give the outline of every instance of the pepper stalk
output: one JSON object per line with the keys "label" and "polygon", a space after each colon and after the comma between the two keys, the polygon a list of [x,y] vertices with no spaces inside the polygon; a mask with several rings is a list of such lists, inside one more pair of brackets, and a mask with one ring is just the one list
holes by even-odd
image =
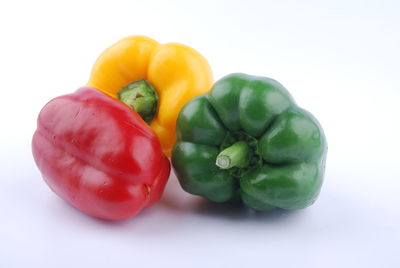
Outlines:
{"label": "pepper stalk", "polygon": [[219,153],[216,159],[216,163],[215,163],[219,168],[224,169],[229,169],[233,167],[244,168],[248,166],[249,164],[249,157],[250,151],[249,147],[245,141],[238,141],[229,147],[225,149]]}
{"label": "pepper stalk", "polygon": [[158,102],[158,97],[156,92],[152,85],[144,79],[141,79],[130,83],[123,88],[118,92],[118,99],[125,103],[138,113],[147,124],[150,124],[156,114]]}

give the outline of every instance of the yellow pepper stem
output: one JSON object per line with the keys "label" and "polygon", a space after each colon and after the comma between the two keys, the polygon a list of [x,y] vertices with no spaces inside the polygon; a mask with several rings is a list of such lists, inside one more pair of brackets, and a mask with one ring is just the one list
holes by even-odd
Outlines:
{"label": "yellow pepper stem", "polygon": [[155,115],[157,110],[158,98],[157,94],[154,88],[145,79],[141,79],[130,83],[123,88],[118,92],[118,99],[126,104],[138,113],[147,124],[150,124],[153,119]]}

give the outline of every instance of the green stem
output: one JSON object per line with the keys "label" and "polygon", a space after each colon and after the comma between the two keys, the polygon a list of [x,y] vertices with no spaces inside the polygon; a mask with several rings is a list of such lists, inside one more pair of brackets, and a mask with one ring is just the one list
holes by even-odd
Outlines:
{"label": "green stem", "polygon": [[247,167],[249,164],[249,154],[250,152],[249,147],[245,141],[238,141],[218,154],[216,161],[216,164],[219,168],[224,169],[228,169],[233,167],[237,167],[242,168]]}
{"label": "green stem", "polygon": [[147,124],[150,124],[155,115],[157,110],[158,98],[157,94],[154,88],[146,80],[142,79],[130,83],[118,92],[118,99],[120,100],[129,106],[139,114]]}

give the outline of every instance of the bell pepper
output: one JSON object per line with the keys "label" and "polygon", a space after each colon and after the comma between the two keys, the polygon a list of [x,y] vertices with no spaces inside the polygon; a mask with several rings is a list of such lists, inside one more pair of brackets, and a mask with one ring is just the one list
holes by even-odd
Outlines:
{"label": "bell pepper", "polygon": [[169,176],[170,169],[169,160],[162,152],[160,144],[156,136],[139,115],[124,104],[95,89],[84,87],[74,93],[55,98],[45,105],[38,116],[37,129],[33,136],[32,145],[33,156],[48,186],[60,197],[82,211],[90,215],[104,219],[115,220],[125,219],[135,215],[144,208],[152,205],[159,200]]}
{"label": "bell pepper", "polygon": [[[212,72],[206,59],[193,49],[184,45],[175,43],[161,44],[150,38],[142,36],[130,36],[119,41],[104,51],[99,57],[93,67],[88,86],[101,90],[112,97],[117,98],[129,105],[139,113],[151,127],[160,140],[164,153],[169,157],[176,138],[175,132],[177,115],[185,103],[192,98],[209,91],[212,85]],[[150,105],[142,105],[140,100],[144,97],[153,100]]]}
{"label": "bell pepper", "polygon": [[185,105],[178,116],[177,127],[177,141],[172,152],[172,163],[176,174],[183,189],[190,193],[201,196],[215,202],[223,202],[240,200],[250,208],[263,211],[279,208],[288,209],[300,209],[309,206],[316,200],[322,186],[327,146],[322,127],[310,113],[296,105],[288,91],[276,81],[268,78],[239,74],[231,74],[217,81],[209,93],[195,98]]}

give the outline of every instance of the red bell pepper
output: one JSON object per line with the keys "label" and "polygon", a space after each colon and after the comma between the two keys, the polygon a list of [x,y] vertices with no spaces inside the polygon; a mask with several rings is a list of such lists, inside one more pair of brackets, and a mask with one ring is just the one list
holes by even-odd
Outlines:
{"label": "red bell pepper", "polygon": [[169,176],[170,166],[167,157],[163,155],[160,144],[154,133],[137,113],[121,102],[112,98],[97,90],[87,87],[83,87],[73,94],[57,97],[46,104],[39,114],[37,128],[32,140],[32,149],[35,161],[41,172],[45,181],[53,191],[63,199],[87,214],[100,218],[114,220],[124,219],[134,216],[142,209],[150,206],[159,200]]}

